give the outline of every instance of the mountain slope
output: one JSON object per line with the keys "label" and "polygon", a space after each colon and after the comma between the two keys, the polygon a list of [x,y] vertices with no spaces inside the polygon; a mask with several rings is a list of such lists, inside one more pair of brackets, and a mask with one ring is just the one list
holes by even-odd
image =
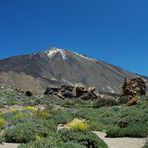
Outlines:
{"label": "mountain slope", "polygon": [[27,55],[12,57],[0,61],[0,80],[5,82],[14,87],[20,88],[22,90],[31,90],[36,93],[43,92],[46,87],[52,85],[57,86],[61,84],[61,83],[65,83],[70,85],[74,85],[78,83],[83,84],[87,86],[95,86],[99,91],[115,93],[120,93],[122,85],[125,77],[135,77],[136,75],[127,71],[121,69],[115,66],[109,64],[102,61],[87,57],[88,56],[81,55],[77,53],[66,50],[55,48],[48,49],[49,50],[30,55]]}

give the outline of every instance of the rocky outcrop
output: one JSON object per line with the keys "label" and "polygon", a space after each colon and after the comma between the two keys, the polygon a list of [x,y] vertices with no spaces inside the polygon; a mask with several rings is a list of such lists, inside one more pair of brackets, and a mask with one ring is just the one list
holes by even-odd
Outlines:
{"label": "rocky outcrop", "polygon": [[141,96],[146,94],[146,85],[143,79],[138,77],[139,78],[134,78],[128,81],[125,77],[125,79],[124,84],[122,88],[123,89],[122,96],[126,96],[128,101],[127,100],[127,105],[129,106],[136,105],[137,103],[137,96]]}
{"label": "rocky outcrop", "polygon": [[83,100],[93,100],[98,98],[99,97],[97,92],[96,91],[95,87],[91,87],[87,88],[85,86],[81,85],[71,86],[65,85],[61,85],[61,87],[48,87],[45,92],[44,95],[52,95],[57,96],[57,97],[62,99],[69,98],[79,98]]}
{"label": "rocky outcrop", "polygon": [[126,96],[132,97],[137,96],[145,95],[146,93],[146,85],[143,79],[141,78],[134,78],[128,81],[127,80],[125,77],[125,81],[123,87],[122,86],[123,91],[123,95]]}

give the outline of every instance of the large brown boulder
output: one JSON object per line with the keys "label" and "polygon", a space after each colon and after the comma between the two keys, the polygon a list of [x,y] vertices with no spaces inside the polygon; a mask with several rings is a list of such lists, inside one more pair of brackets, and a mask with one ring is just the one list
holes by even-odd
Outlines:
{"label": "large brown boulder", "polygon": [[76,98],[78,98],[84,94],[86,93],[86,89],[84,87],[76,86],[75,91],[76,89]]}
{"label": "large brown boulder", "polygon": [[136,105],[138,100],[136,99],[138,98],[132,98],[132,99],[128,101],[127,105],[130,106]]}
{"label": "large brown boulder", "polygon": [[76,89],[76,98],[80,98],[84,100],[90,100],[97,99],[97,93],[95,93],[96,88],[94,87],[89,87],[87,88],[83,86],[76,86],[75,91]]}
{"label": "large brown boulder", "polygon": [[145,95],[146,93],[146,86],[145,82],[142,78],[138,77],[139,78],[134,78],[128,81],[126,78],[123,86],[122,88],[123,90],[123,95],[126,96],[130,96],[131,97]]}

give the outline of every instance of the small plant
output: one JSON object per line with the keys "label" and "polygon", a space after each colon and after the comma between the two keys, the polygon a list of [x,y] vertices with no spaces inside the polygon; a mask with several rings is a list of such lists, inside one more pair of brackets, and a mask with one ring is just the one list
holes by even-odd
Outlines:
{"label": "small plant", "polygon": [[60,147],[57,148],[87,148],[81,144],[76,143],[72,142],[67,142],[65,143],[64,143],[58,146]]}
{"label": "small plant", "polygon": [[73,118],[71,113],[65,110],[59,110],[54,114],[53,118],[57,123],[58,124],[66,124],[70,122],[70,120],[71,122]]}
{"label": "small plant", "polygon": [[88,125],[85,119],[76,119],[78,118],[75,119],[71,122],[67,124],[68,128],[71,130],[84,131],[88,130]]}
{"label": "small plant", "polygon": [[32,141],[26,144],[22,144],[17,148],[63,148],[62,145],[64,144],[62,139],[56,134],[55,134],[48,136],[48,138],[46,138],[38,140]]}
{"label": "small plant", "polygon": [[28,110],[34,113],[38,111],[38,108],[32,106],[28,106],[24,109],[27,110]]}
{"label": "small plant", "polygon": [[0,129],[3,129],[5,127],[6,123],[5,119],[1,118],[0,119]]}
{"label": "small plant", "polygon": [[38,110],[35,114],[35,117],[43,119],[48,119],[52,117],[52,114],[47,111],[43,110],[42,112],[42,110]]}
{"label": "small plant", "polygon": [[10,112],[13,113],[17,113],[19,111],[16,109],[11,109]]}

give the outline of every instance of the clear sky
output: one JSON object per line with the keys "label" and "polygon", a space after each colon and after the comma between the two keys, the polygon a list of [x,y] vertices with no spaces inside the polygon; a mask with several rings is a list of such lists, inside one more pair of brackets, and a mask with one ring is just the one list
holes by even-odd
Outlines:
{"label": "clear sky", "polygon": [[35,52],[52,47],[68,49],[103,60],[128,70],[148,76],[148,5],[148,0],[0,0],[0,59],[13,55],[15,55]]}

